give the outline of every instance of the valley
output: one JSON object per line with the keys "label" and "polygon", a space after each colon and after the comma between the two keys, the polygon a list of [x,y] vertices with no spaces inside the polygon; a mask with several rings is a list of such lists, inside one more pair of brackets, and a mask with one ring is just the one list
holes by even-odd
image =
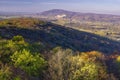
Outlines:
{"label": "valley", "polygon": [[[102,36],[106,37],[113,40],[120,41],[120,16],[118,15],[102,14],[86,13],[81,13],[68,11],[56,9],[48,11],[42,13],[39,15],[37,15],[39,18],[46,19],[49,21],[54,23],[57,24],[72,28],[79,30],[80,30],[96,34]],[[66,15],[65,16],[57,18],[56,16],[60,15],[58,16],[62,15]]]}

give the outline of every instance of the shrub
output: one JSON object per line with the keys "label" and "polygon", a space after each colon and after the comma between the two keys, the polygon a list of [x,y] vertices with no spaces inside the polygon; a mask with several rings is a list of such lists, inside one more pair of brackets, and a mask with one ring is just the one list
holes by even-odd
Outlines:
{"label": "shrub", "polygon": [[23,80],[18,76],[13,79],[14,80]]}
{"label": "shrub", "polygon": [[117,62],[120,62],[120,57],[119,55],[116,59]]}
{"label": "shrub", "polygon": [[116,62],[118,69],[119,67],[118,71],[120,72],[119,68],[120,70],[120,57],[119,55],[116,59]]}
{"label": "shrub", "polygon": [[12,73],[10,69],[11,69],[9,66],[1,64],[0,67],[0,80],[11,80],[11,77]]}
{"label": "shrub", "polygon": [[13,36],[15,37],[11,40],[4,40],[0,42],[0,61],[2,61],[5,65],[5,63],[9,63],[10,61],[10,57],[15,51],[19,51],[23,49],[28,47],[30,45],[26,42],[25,42],[22,36]]}
{"label": "shrub", "polygon": [[14,36],[12,39],[12,41],[17,42],[24,42],[24,38],[22,36],[16,35],[18,36]]}
{"label": "shrub", "polygon": [[30,53],[30,51],[23,49],[25,50],[20,51],[16,51],[11,57],[12,60],[14,65],[17,67],[18,67],[22,69],[30,75],[36,76],[39,75],[39,74],[43,69],[45,66],[46,62],[39,54],[33,53],[35,54]]}

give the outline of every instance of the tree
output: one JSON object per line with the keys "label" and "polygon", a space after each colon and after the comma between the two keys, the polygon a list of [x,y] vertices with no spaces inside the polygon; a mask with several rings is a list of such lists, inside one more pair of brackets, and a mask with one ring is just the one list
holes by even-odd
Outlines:
{"label": "tree", "polygon": [[[74,52],[68,49],[64,50],[58,47],[59,48],[55,48],[53,51],[53,56],[49,59],[48,63],[49,65],[48,69],[49,67],[49,79],[54,80],[105,80],[107,78],[107,74],[105,68],[100,61],[95,62],[95,60],[98,60],[95,58],[99,58],[101,55],[101,54],[97,52],[92,52],[94,53],[90,52],[84,53],[84,56],[83,53],[78,55],[72,55],[76,53],[72,53]],[[89,56],[90,53],[93,56]]]}
{"label": "tree", "polygon": [[24,49],[21,51],[16,51],[11,57],[12,63],[13,61],[14,66],[18,67],[22,69],[30,75],[34,76],[38,76],[44,68],[46,64],[46,61],[37,53],[32,54],[30,51]]}
{"label": "tree", "polygon": [[54,49],[53,49],[52,53],[53,53],[52,57],[50,57],[49,61],[48,59],[48,63],[49,77],[48,75],[49,79],[54,80],[68,80],[68,79],[70,75],[69,65],[70,66],[69,58],[73,57],[72,56],[72,51],[68,49],[66,50],[64,50],[59,47],[58,47]]}

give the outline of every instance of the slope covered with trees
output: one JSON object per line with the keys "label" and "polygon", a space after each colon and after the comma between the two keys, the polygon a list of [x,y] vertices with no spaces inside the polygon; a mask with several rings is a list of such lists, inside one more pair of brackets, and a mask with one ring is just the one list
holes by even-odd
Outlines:
{"label": "slope covered with trees", "polygon": [[86,32],[80,31],[70,28],[66,28],[66,27],[55,24],[48,22],[41,21],[37,19],[27,18],[22,18],[17,19],[11,19],[0,21],[0,35],[4,38],[9,39],[13,37],[13,36],[20,35],[24,37],[25,39],[26,40],[30,42],[42,42],[42,44],[50,48],[53,48],[57,46],[60,46],[64,48],[69,48],[76,51],[90,51],[95,50],[106,53],[112,53],[116,51],[120,51],[119,47],[120,45],[120,43],[116,41],[111,40],[97,35]]}
{"label": "slope covered with trees", "polygon": [[[119,66],[120,62],[119,57],[119,49],[120,43],[115,41],[113,41],[103,37],[89,33],[81,31],[78,31],[71,28],[66,28],[66,27],[47,22],[42,21],[37,19],[29,18],[17,18],[13,19],[9,19],[0,21],[0,80],[116,80],[120,79],[119,73],[120,75]],[[111,54],[114,53],[116,54]],[[110,69],[113,68],[112,70]]]}

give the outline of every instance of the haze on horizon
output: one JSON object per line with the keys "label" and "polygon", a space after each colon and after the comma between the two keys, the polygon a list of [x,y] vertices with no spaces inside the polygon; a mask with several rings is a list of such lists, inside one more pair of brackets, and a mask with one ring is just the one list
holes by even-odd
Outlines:
{"label": "haze on horizon", "polygon": [[120,0],[0,0],[0,11],[7,12],[32,12],[37,13],[35,12],[40,12],[52,9],[61,9],[73,11],[78,12],[84,12],[97,13],[112,14],[118,14],[119,16],[120,12]]}

